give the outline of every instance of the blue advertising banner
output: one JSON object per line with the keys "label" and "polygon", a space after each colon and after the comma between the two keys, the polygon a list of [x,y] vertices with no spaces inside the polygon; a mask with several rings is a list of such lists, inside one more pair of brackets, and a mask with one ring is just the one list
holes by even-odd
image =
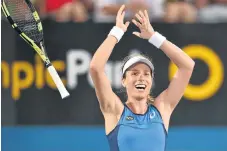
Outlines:
{"label": "blue advertising banner", "polygon": [[[71,126],[42,127],[33,126],[31,127],[28,126],[24,127],[2,127],[2,151],[109,151],[107,140],[103,127],[95,127],[89,126],[85,127]],[[167,146],[166,151],[227,151],[227,128],[217,127],[183,127],[176,127],[170,129],[169,134],[167,141]]]}

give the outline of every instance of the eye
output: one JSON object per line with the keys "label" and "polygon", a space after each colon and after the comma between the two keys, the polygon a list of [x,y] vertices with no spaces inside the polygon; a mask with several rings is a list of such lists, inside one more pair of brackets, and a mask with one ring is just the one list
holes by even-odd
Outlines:
{"label": "eye", "polygon": [[132,75],[137,76],[138,74],[138,72],[132,72]]}
{"label": "eye", "polygon": [[145,76],[150,76],[150,72],[146,72],[148,73],[145,73]]}

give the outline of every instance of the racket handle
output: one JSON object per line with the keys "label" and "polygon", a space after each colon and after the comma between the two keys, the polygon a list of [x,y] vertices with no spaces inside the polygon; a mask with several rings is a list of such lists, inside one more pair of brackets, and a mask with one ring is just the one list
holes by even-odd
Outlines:
{"label": "racket handle", "polygon": [[63,99],[69,96],[70,95],[66,89],[59,76],[57,72],[53,66],[52,65],[48,67],[48,70],[51,76],[59,91],[62,98]]}

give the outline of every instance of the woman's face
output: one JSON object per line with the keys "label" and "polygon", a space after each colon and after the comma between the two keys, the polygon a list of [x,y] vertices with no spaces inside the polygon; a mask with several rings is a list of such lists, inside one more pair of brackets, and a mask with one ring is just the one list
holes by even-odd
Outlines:
{"label": "woman's face", "polygon": [[142,63],[137,63],[128,69],[126,73],[125,78],[122,79],[122,83],[123,85],[126,89],[128,97],[130,98],[132,97],[139,101],[139,100],[146,99],[150,93],[151,88],[152,84],[152,74],[150,68],[146,64]]}

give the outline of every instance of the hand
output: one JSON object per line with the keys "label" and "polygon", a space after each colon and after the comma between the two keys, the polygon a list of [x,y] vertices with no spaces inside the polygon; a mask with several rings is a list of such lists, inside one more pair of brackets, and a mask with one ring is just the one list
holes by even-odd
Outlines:
{"label": "hand", "polygon": [[116,26],[120,28],[125,32],[126,32],[128,27],[130,23],[128,20],[124,25],[124,21],[125,11],[124,12],[125,5],[122,5],[118,11],[116,19]]}
{"label": "hand", "polygon": [[147,12],[145,9],[144,12],[140,11],[137,13],[136,13],[135,17],[140,21],[136,21],[134,18],[132,21],[140,30],[140,34],[139,32],[133,32],[133,34],[143,39],[148,39],[154,34],[154,30],[150,23],[149,17]]}

